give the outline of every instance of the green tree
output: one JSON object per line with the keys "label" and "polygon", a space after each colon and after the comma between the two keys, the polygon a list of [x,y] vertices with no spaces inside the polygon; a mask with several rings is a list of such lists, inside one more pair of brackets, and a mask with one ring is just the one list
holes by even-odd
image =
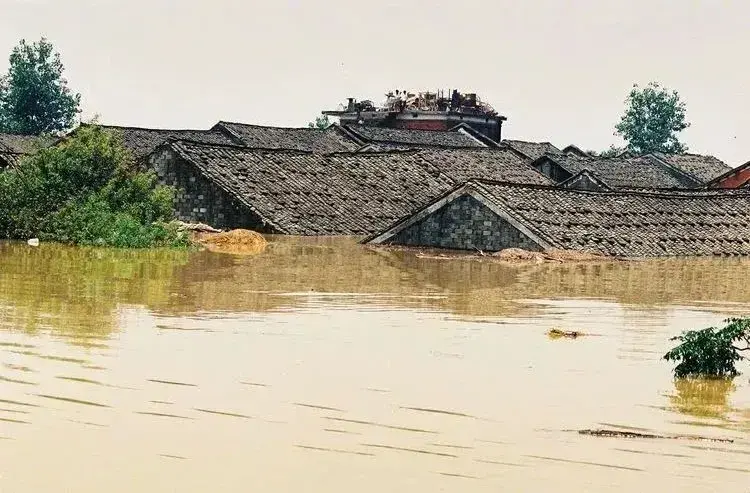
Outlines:
{"label": "green tree", "polygon": [[686,106],[677,92],[661,87],[658,83],[652,82],[642,89],[636,84],[625,99],[626,110],[615,128],[615,135],[622,137],[627,142],[627,150],[637,154],[644,154],[652,152],[677,153],[683,153],[687,151],[687,146],[678,140],[678,134],[690,126],[686,119]]}
{"label": "green tree", "polygon": [[172,224],[174,189],[158,185],[155,173],[138,171],[131,157],[116,134],[96,126],[84,126],[56,146],[42,150],[24,160],[16,167],[0,174],[0,238],[25,239],[35,237],[45,240],[74,244],[135,248],[142,247],[186,245],[188,239],[177,231],[177,226]]}
{"label": "green tree", "polygon": [[664,359],[678,363],[674,369],[674,373],[676,378],[695,377],[736,377],[739,373],[735,364],[745,358],[741,352],[750,350],[750,318],[733,318],[725,321],[727,325],[721,329],[714,327],[698,330],[688,331],[672,339],[681,343],[665,354]]}
{"label": "green tree", "polygon": [[323,116],[316,117],[315,121],[308,123],[308,127],[310,128],[325,129],[331,124],[327,115],[321,115]]}
{"label": "green tree", "polygon": [[29,135],[38,135],[67,130],[74,125],[76,116],[80,111],[80,94],[74,94],[69,88],[63,74],[64,69],[59,53],[55,52],[54,47],[45,37],[39,41],[29,45],[24,39],[13,50],[9,59],[10,65],[7,75],[0,77],[0,131]]}

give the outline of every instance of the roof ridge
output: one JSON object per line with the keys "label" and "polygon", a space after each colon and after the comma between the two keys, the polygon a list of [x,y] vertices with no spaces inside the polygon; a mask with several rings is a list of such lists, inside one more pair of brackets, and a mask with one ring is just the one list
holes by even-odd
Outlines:
{"label": "roof ridge", "polygon": [[670,189],[665,188],[615,189],[603,191],[592,191],[564,188],[556,184],[551,185],[533,184],[525,184],[481,178],[473,178],[464,183],[474,182],[482,184],[506,186],[516,188],[524,188],[553,190],[570,193],[589,195],[599,195],[646,196],[653,196],[677,198],[685,198],[713,196],[725,196],[729,197],[750,195],[750,190],[745,191],[737,189],[717,189],[705,190],[672,188]]}
{"label": "roof ridge", "polygon": [[290,130],[299,130],[320,131],[324,131],[336,124],[332,124],[325,128],[309,127],[288,127],[268,125],[251,124],[247,123],[220,120],[216,125],[239,125],[248,127],[261,128],[271,129]]}
{"label": "roof ridge", "polygon": [[229,148],[248,151],[269,151],[283,153],[291,153],[311,155],[313,151],[288,148],[278,148],[256,147],[232,143],[212,143],[177,137],[171,137],[165,140],[165,143],[186,143],[192,145],[201,147],[224,148]]}
{"label": "roof ridge", "polygon": [[182,128],[178,129],[172,128],[156,128],[132,126],[119,125],[103,124],[99,124],[81,123],[78,128],[87,126],[98,127],[119,129],[128,130],[142,130],[164,132],[214,132],[213,127],[206,129],[194,129]]}

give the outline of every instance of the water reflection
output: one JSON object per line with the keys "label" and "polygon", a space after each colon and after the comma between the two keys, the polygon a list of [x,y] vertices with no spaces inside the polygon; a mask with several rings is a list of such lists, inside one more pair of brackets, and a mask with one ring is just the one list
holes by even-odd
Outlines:
{"label": "water reflection", "polygon": [[677,379],[674,384],[675,390],[669,397],[672,408],[678,412],[700,418],[706,418],[727,419],[728,414],[731,410],[730,403],[730,395],[736,388],[732,380],[724,379]]}
{"label": "water reflection", "polygon": [[176,267],[186,264],[189,258],[187,252],[170,250],[133,251],[109,249],[73,248],[49,244],[34,248],[20,243],[0,242],[0,328],[33,333],[42,330],[51,330],[83,345],[94,345],[97,339],[106,339],[117,326],[117,307],[126,304],[153,306],[166,302],[169,296],[169,286]]}
{"label": "water reflection", "polygon": [[[365,249],[348,239],[273,238],[266,251],[253,257],[190,252],[133,252],[8,244],[0,245],[0,439],[1,489],[12,491],[291,491],[362,492],[459,490],[470,481],[472,491],[570,491],[656,489],[720,491],[744,478],[750,446],[750,387],[739,378],[733,387],[714,382],[672,382],[668,365],[660,360],[670,336],[687,328],[711,325],[750,298],[747,261],[665,261],[584,265],[507,265],[488,262],[425,259],[408,252]],[[582,436],[574,430],[600,427],[639,431],[656,435],[707,435],[734,440],[714,443]],[[585,332],[585,337],[553,341],[545,335],[551,327]],[[60,456],[61,442],[75,452]],[[168,484],[156,484],[154,477],[170,478]]]}
{"label": "water reflection", "polygon": [[3,327],[30,331],[50,329],[84,344],[89,339],[105,339],[118,325],[118,306],[141,305],[152,311],[168,315],[197,314],[203,312],[267,312],[314,304],[326,295],[325,303],[360,304],[449,311],[461,316],[484,317],[521,316],[532,315],[536,305],[523,302],[527,299],[584,298],[612,300],[628,305],[656,307],[675,302],[743,302],[750,299],[750,284],[743,281],[750,275],[750,260],[660,260],[647,262],[570,265],[511,265],[482,261],[418,258],[413,252],[363,248],[350,238],[309,239],[281,237],[271,239],[268,250],[256,256],[242,257],[204,252],[160,251],[130,251],[76,248],[47,244],[35,249],[19,243],[0,243],[0,323]]}

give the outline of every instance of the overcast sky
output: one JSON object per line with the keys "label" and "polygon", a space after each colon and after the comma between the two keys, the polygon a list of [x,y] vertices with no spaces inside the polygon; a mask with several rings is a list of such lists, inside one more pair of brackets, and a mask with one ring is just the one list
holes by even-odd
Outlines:
{"label": "overcast sky", "polygon": [[219,120],[301,127],[325,109],[333,109],[348,96],[381,101],[388,88],[425,89],[456,88],[477,93],[508,118],[503,137],[531,140],[548,140],[561,147],[570,143],[599,151],[618,141],[611,133],[623,110],[623,100],[633,83],[645,84],[653,80],[681,92],[693,126],[682,134],[692,152],[711,153],[735,166],[750,160],[750,0],[464,0],[460,1],[254,0],[0,0],[0,71],[7,71],[7,55],[20,39],[35,40],[44,35],[54,43],[62,55],[70,85],[83,95],[84,118],[99,113],[101,123],[154,127],[206,128]]}

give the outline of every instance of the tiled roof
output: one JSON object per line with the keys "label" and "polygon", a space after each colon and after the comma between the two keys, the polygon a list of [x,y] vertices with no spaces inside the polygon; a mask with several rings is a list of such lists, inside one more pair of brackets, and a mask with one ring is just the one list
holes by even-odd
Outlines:
{"label": "tiled roof", "polygon": [[617,157],[609,158],[584,158],[570,154],[556,154],[543,156],[555,162],[572,175],[576,174],[586,169],[590,171],[598,178],[609,186],[615,188],[683,188],[696,186],[700,185],[688,176],[680,176],[678,172],[673,172],[657,159],[651,156],[643,156],[632,158],[621,158]]}
{"label": "tiled roof", "polygon": [[468,194],[472,195],[542,248],[556,248],[588,251],[618,257],[649,257],[727,255],[750,255],[750,220],[746,212],[750,209],[750,190],[698,191],[582,191],[549,186],[524,185],[484,180],[472,180],[443,195],[408,218],[400,220],[384,232],[368,237],[364,242],[387,243],[403,230],[420,221],[451,201]]}
{"label": "tiled roof", "polygon": [[17,154],[29,154],[34,152],[41,148],[47,147],[53,144],[56,138],[45,136],[32,136],[0,133],[0,151],[9,152]]}
{"label": "tiled roof", "polygon": [[172,141],[169,145],[185,161],[193,164],[203,175],[256,213],[281,233],[304,235],[362,235],[381,229],[397,219],[410,214],[423,205],[453,187],[453,182],[416,152],[360,153],[343,153],[320,155],[309,152],[253,149],[234,146],[221,146],[183,141]]}
{"label": "tiled roof", "polygon": [[548,142],[533,142],[518,140],[508,140],[506,139],[501,142],[515,149],[533,160],[537,159],[546,153],[549,154],[557,154],[563,152],[558,148]]}
{"label": "tiled roof", "polygon": [[170,139],[187,139],[198,142],[203,142],[211,144],[231,144],[232,142],[229,137],[221,132],[210,130],[180,130],[145,128],[127,127],[121,127],[109,125],[103,125],[102,128],[114,131],[121,135],[126,148],[133,154],[133,158],[137,161],[143,159],[154,151],[161,144]]}
{"label": "tiled roof", "polygon": [[355,151],[362,145],[353,139],[337,125],[332,125],[326,129],[310,128],[295,128],[273,127],[227,122],[221,122],[212,128],[217,131],[224,130],[229,132],[234,138],[234,143],[256,148],[275,149],[287,149],[316,152],[321,154],[334,152]]}
{"label": "tiled roof", "polygon": [[476,149],[424,149],[420,151],[421,155],[457,183],[461,183],[474,178],[480,178],[505,181],[515,183],[538,184],[553,184],[549,179],[530,165],[529,160],[521,157],[510,149],[486,148],[478,148]]}
{"label": "tiled roof", "polygon": [[559,188],[526,186],[495,182],[477,181],[471,185],[553,246],[568,249],[586,249],[610,255],[633,257],[701,255],[750,255],[750,193],[737,191],[685,192],[586,192]]}
{"label": "tiled roof", "polygon": [[442,131],[399,129],[361,125],[347,125],[345,129],[353,133],[366,143],[389,144],[401,144],[416,147],[468,148],[473,147],[486,147],[484,144],[462,132],[456,131]]}
{"label": "tiled roof", "polygon": [[578,147],[578,146],[571,144],[562,149],[562,152],[566,154],[572,154],[577,155],[581,157],[590,157],[590,155],[585,151]]}
{"label": "tiled roof", "polygon": [[24,156],[24,154],[13,153],[9,152],[4,152],[0,149],[0,169],[16,166],[21,160]]}
{"label": "tiled roof", "polygon": [[194,141],[218,144],[231,144],[232,142],[229,137],[221,132],[210,130],[161,129],[157,129],[104,125],[100,128],[111,131],[121,136],[125,147],[132,153],[133,157],[136,161],[142,160],[151,153],[161,144],[170,139],[188,139]]}
{"label": "tiled roof", "polygon": [[724,174],[729,171],[731,167],[719,159],[713,156],[690,154],[675,154],[653,153],[657,158],[693,177],[704,184]]}

